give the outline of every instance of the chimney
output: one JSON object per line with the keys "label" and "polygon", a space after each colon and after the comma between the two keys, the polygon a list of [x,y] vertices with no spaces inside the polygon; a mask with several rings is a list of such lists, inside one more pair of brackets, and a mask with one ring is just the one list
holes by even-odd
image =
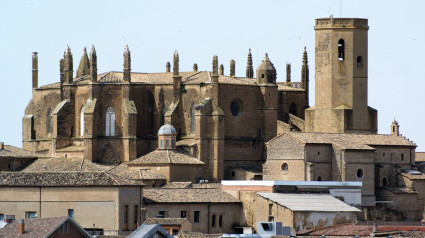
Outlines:
{"label": "chimney", "polygon": [[0,150],[4,150],[4,142],[0,142]]}
{"label": "chimney", "polygon": [[25,230],[25,226],[24,219],[19,219],[18,221],[18,225],[17,229],[18,231],[18,235],[20,235],[24,234]]}

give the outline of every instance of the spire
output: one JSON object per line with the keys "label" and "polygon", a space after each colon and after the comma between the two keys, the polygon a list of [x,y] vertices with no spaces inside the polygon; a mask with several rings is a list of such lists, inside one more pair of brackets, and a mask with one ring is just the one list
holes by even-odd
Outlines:
{"label": "spire", "polygon": [[219,70],[220,72],[219,73],[220,75],[224,75],[224,68],[223,64],[220,64]]}
{"label": "spire", "polygon": [[179,55],[177,51],[174,52],[173,61],[173,75],[175,76],[179,75]]}
{"label": "spire", "polygon": [[84,47],[83,52],[83,56],[81,58],[79,66],[77,70],[76,76],[77,78],[82,77],[85,75],[88,75],[90,72],[90,66],[89,59],[87,54],[86,47]]}
{"label": "spire", "polygon": [[38,54],[37,52],[33,52],[32,55],[32,88],[34,89],[38,88]]}
{"label": "spire", "polygon": [[235,60],[232,59],[230,62],[230,77],[233,77],[234,79],[235,75]]}
{"label": "spire", "polygon": [[197,63],[194,63],[193,67],[193,71],[196,72],[198,71],[198,67]]}
{"label": "spire", "polygon": [[171,66],[169,60],[166,64],[166,72],[170,72]]}
{"label": "spire", "polygon": [[126,45],[124,51],[123,55],[124,59],[124,73],[123,78],[124,82],[130,83],[131,81],[131,55],[129,50],[128,45]]}
{"label": "spire", "polygon": [[249,49],[248,60],[247,58],[246,74],[246,78],[253,78],[253,65],[252,58],[251,49]]}
{"label": "spire", "polygon": [[96,53],[95,48],[92,44],[92,46],[90,54],[90,73],[91,81],[93,82],[97,82],[97,57]]}
{"label": "spire", "polygon": [[72,84],[73,82],[73,59],[72,55],[71,50],[68,45],[67,45],[65,49],[64,56],[64,80],[66,84]]}
{"label": "spire", "polygon": [[212,67],[212,72],[213,76],[214,76],[218,75],[218,56],[216,55],[213,56]]}
{"label": "spire", "polygon": [[291,65],[290,63],[286,63],[286,82],[291,82]]}
{"label": "spire", "polygon": [[309,107],[309,74],[308,57],[306,49],[306,47],[304,47],[303,58],[302,57],[301,81],[301,85],[302,87],[305,91],[304,107],[305,109]]}

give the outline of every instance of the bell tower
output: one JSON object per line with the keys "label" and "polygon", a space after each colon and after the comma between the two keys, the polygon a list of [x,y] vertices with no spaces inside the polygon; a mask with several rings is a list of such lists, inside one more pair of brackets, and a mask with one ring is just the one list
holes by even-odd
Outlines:
{"label": "bell tower", "polygon": [[315,106],[306,110],[306,124],[305,131],[310,132],[349,133],[377,133],[377,111],[368,106],[367,87],[368,75],[368,20],[355,18],[322,18],[315,21],[315,90]]}

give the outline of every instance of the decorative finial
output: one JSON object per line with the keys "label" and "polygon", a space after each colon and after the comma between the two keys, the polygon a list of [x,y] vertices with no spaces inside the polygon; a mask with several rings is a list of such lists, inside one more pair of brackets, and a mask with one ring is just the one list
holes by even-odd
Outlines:
{"label": "decorative finial", "polygon": [[167,62],[166,65],[166,72],[170,72],[170,68],[171,68],[170,62]]}
{"label": "decorative finial", "polygon": [[71,52],[71,50],[69,46],[67,45],[69,44],[66,45],[65,54],[70,54]]}
{"label": "decorative finial", "polygon": [[220,69],[220,75],[224,75],[224,68],[223,64],[220,64],[219,71]]}
{"label": "decorative finial", "polygon": [[94,54],[96,53],[94,45],[92,45],[91,48],[91,54],[95,53]]}
{"label": "decorative finial", "polygon": [[303,58],[303,62],[302,60],[303,64],[303,65],[307,65],[308,63],[308,57],[306,49],[306,47],[304,47]]}
{"label": "decorative finial", "polygon": [[125,47],[125,52],[128,53],[129,52],[129,48],[127,43]]}
{"label": "decorative finial", "polygon": [[86,47],[83,48],[83,53],[86,54],[87,50],[86,52]]}
{"label": "decorative finial", "polygon": [[291,82],[291,65],[290,63],[286,63],[286,82]]}
{"label": "decorative finial", "polygon": [[253,70],[253,66],[251,50],[249,47],[249,52],[247,61],[246,72],[246,78],[253,78],[254,71]]}

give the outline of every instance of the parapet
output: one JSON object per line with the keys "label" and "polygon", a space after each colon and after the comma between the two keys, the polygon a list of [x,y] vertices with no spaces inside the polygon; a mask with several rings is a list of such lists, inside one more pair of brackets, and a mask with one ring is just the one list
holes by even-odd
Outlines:
{"label": "parapet", "polygon": [[368,30],[369,28],[368,23],[368,19],[354,18],[320,18],[315,20],[315,25],[314,29],[316,30],[320,29],[341,28],[350,28],[363,29]]}

